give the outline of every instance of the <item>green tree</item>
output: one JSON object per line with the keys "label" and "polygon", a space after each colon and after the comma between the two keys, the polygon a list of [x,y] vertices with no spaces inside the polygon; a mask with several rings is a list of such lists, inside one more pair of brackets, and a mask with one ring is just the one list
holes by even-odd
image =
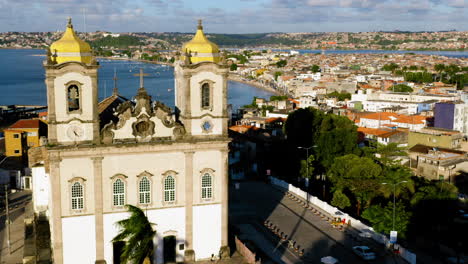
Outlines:
{"label": "green tree", "polygon": [[116,237],[113,238],[112,242],[118,242],[125,241],[125,246],[123,247],[123,251],[120,257],[121,262],[125,263],[129,262],[138,264],[145,263],[150,263],[149,261],[153,253],[153,239],[156,233],[144,212],[139,208],[135,206],[126,204],[126,207],[130,213],[129,218],[121,220],[116,223],[120,230]]}
{"label": "green tree", "polygon": [[[370,207],[363,212],[362,217],[370,222],[375,231],[382,233],[389,234],[393,229],[393,202],[389,202],[385,208],[383,208],[379,205],[375,205]],[[395,231],[397,231],[399,237],[405,238],[407,232],[411,217],[411,213],[407,211],[403,203],[402,202],[398,202],[395,207]]]}
{"label": "green tree", "polygon": [[288,96],[277,96],[273,95],[272,97],[271,95],[269,100],[272,101],[278,101],[287,100],[288,98]]}
{"label": "green tree", "polygon": [[394,63],[389,63],[391,64],[387,64],[382,67],[382,70],[386,71],[390,71],[393,72],[400,67],[398,66],[400,65],[398,65]]}
{"label": "green tree", "polygon": [[445,69],[445,65],[443,64],[437,64],[435,65],[434,66],[434,70],[438,72],[439,76],[439,81],[442,81],[442,73]]}
{"label": "green tree", "polygon": [[310,68],[311,71],[315,73],[320,71],[320,67],[319,66],[314,64],[314,66],[313,64]]}
{"label": "green tree", "polygon": [[276,66],[279,68],[281,68],[287,65],[287,61],[285,60],[281,60],[277,62],[276,61]]}
{"label": "green tree", "polygon": [[343,194],[341,190],[336,190],[333,194],[333,198],[331,202],[332,205],[337,207],[341,209],[351,206],[351,203],[348,197],[344,194]]}
{"label": "green tree", "polygon": [[338,101],[345,101],[347,99],[351,99],[351,94],[346,92],[339,92],[335,91],[326,95],[329,97],[336,98],[337,98]]}
{"label": "green tree", "polygon": [[391,91],[398,92],[413,92],[413,90],[410,86],[403,84],[396,84],[398,85],[393,85],[391,89],[393,90]]}
{"label": "green tree", "polygon": [[349,154],[344,156],[335,158],[333,164],[328,172],[328,177],[337,190],[341,190],[348,189],[354,196],[357,202],[356,207],[358,216],[360,213],[361,207],[367,208],[370,204],[373,198],[377,196],[380,185],[382,168],[371,159],[366,157],[360,157],[353,154]]}
{"label": "green tree", "polygon": [[[306,162],[306,160],[301,160],[301,165],[300,174],[303,178],[307,178],[309,179],[312,177],[314,169],[314,167],[313,167],[315,159],[313,155],[309,155],[309,156]],[[308,161],[308,165],[307,163]]]}
{"label": "green tree", "polygon": [[391,166],[386,166],[384,169],[382,184],[380,189],[385,197],[388,198],[394,195],[397,197],[401,196],[404,193],[414,193],[415,189],[414,182],[411,180],[412,174],[409,168],[399,165],[395,165]]}
{"label": "green tree", "polygon": [[418,69],[418,67],[414,65],[411,65],[409,68],[409,70],[413,71],[417,71]]}
{"label": "green tree", "polygon": [[343,156],[344,155],[354,153],[358,151],[357,144],[358,135],[357,128],[353,122],[344,116],[339,116],[331,114],[324,114],[316,132],[315,139],[315,144],[320,151],[316,152],[316,157],[325,172],[333,164],[335,157]]}
{"label": "green tree", "polygon": [[282,74],[283,73],[278,71],[274,73],[274,76],[276,82],[278,78],[278,77],[282,75]]}
{"label": "green tree", "polygon": [[236,71],[238,67],[237,64],[233,63],[230,65],[230,71]]}
{"label": "green tree", "polygon": [[363,148],[363,150],[368,157],[375,158],[385,165],[391,165],[397,162],[391,158],[396,157],[407,156],[407,154],[404,147],[399,147],[397,143],[390,143],[386,145],[379,143],[371,143],[369,147],[367,147]]}
{"label": "green tree", "polygon": [[413,206],[424,200],[456,200],[457,198],[458,191],[457,187],[452,184],[444,182],[438,182],[440,181],[432,183],[427,183],[421,187],[417,189],[417,192],[413,196],[410,201]]}

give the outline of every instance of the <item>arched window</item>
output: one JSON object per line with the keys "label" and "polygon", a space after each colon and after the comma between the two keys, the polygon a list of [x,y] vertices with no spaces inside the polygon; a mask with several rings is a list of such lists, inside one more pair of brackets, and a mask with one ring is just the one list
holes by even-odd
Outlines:
{"label": "arched window", "polygon": [[139,203],[142,204],[148,204],[151,202],[151,198],[150,193],[151,187],[150,180],[146,177],[142,177],[139,183]]}
{"label": "arched window", "polygon": [[113,205],[116,206],[123,206],[125,203],[125,186],[124,182],[120,179],[116,179],[113,184]]}
{"label": "arched window", "polygon": [[80,108],[80,94],[79,88],[77,85],[73,84],[69,86],[68,85],[67,92],[68,110],[69,112],[79,110]]}
{"label": "arched window", "polygon": [[71,206],[72,210],[80,210],[84,208],[84,198],[83,185],[79,182],[75,182],[72,184],[71,191]]}
{"label": "arched window", "polygon": [[174,177],[169,175],[169,176],[166,177],[164,181],[164,201],[167,202],[171,202],[175,201],[175,192],[176,190],[175,185],[175,181]]}
{"label": "arched window", "polygon": [[208,83],[204,83],[201,88],[201,99],[202,97],[201,106],[203,108],[209,108],[210,106],[210,86]]}
{"label": "arched window", "polygon": [[212,197],[212,177],[209,173],[205,173],[202,177],[201,185],[202,189],[202,199],[211,199]]}

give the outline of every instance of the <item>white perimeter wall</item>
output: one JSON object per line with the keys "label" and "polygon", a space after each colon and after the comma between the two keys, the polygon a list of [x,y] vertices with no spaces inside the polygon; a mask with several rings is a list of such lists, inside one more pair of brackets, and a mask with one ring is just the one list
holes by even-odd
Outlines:
{"label": "white perimeter wall", "polygon": [[218,255],[221,245],[221,204],[217,204],[213,205],[193,206],[193,248],[195,252],[195,256],[197,260],[203,259],[210,258],[213,253],[216,257]]}
{"label": "white perimeter wall", "polygon": [[96,243],[95,232],[95,219],[94,214],[90,216],[82,216],[62,218],[62,228],[63,250],[63,263],[70,264],[74,264],[95,263],[96,257],[96,251],[95,247]]}
{"label": "white perimeter wall", "polygon": [[34,211],[37,213],[47,210],[49,201],[49,191],[50,187],[49,176],[45,171],[45,169],[42,165],[38,167],[32,167],[32,188],[33,192],[32,193],[33,197]]}
{"label": "white perimeter wall", "polygon": [[[150,222],[156,224],[153,228],[157,231],[156,238],[154,239],[155,247],[155,255],[153,258],[154,263],[163,263],[163,237],[167,235],[176,235],[176,250],[177,262],[183,262],[184,250],[179,250],[179,244],[185,244],[185,207],[178,207],[176,208],[169,208],[165,209],[149,210],[146,212]],[[117,222],[128,217],[128,213],[124,212],[120,213],[104,214],[104,256],[107,263],[113,263],[113,245],[111,241],[118,234],[119,228],[114,224]],[[85,264],[89,262],[81,262]]]}

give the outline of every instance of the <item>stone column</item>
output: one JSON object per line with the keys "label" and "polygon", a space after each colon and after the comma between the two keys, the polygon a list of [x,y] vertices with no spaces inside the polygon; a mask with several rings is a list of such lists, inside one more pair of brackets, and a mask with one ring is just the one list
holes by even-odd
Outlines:
{"label": "stone column", "polygon": [[51,189],[50,190],[52,194],[52,213],[51,217],[52,223],[52,245],[54,264],[63,264],[63,252],[62,229],[62,207],[61,203],[62,199],[61,194],[60,164],[61,160],[57,154],[49,157],[49,168]]}
{"label": "stone column", "polygon": [[222,161],[221,168],[222,168],[221,173],[221,232],[221,247],[220,251],[221,255],[221,258],[230,258],[230,250],[228,244],[228,184],[229,183],[228,178],[228,149],[224,149],[219,152],[221,152],[221,163]]}
{"label": "stone column", "polygon": [[194,174],[193,165],[193,160],[194,152],[185,152],[185,242],[186,246],[185,253],[185,257],[184,261],[187,263],[195,262],[195,253],[193,249],[193,172]]}
{"label": "stone column", "polygon": [[89,75],[92,79],[91,87],[92,95],[92,110],[93,116],[92,120],[93,124],[92,130],[93,136],[92,142],[95,144],[99,144],[101,143],[100,136],[100,122],[98,108],[98,81],[97,68],[91,70]]}
{"label": "stone column", "polygon": [[92,157],[91,160],[93,161],[94,183],[94,188],[95,194],[94,198],[95,218],[95,227],[96,249],[96,259],[95,264],[105,264],[106,262],[104,259],[104,241],[103,218],[103,194],[102,171],[102,163],[103,157]]}
{"label": "stone column", "polygon": [[57,134],[56,117],[55,90],[54,83],[55,75],[54,75],[48,72],[52,70],[50,70],[46,69],[46,80],[45,80],[47,88],[48,120],[48,142],[51,143],[56,143],[57,141]]}

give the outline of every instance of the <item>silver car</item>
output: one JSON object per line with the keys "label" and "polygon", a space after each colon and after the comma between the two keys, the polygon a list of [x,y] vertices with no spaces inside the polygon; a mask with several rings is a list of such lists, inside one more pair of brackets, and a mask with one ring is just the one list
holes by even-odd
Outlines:
{"label": "silver car", "polygon": [[376,254],[370,248],[366,246],[354,246],[352,249],[354,253],[355,253],[359,256],[365,260],[373,260],[376,258]]}

